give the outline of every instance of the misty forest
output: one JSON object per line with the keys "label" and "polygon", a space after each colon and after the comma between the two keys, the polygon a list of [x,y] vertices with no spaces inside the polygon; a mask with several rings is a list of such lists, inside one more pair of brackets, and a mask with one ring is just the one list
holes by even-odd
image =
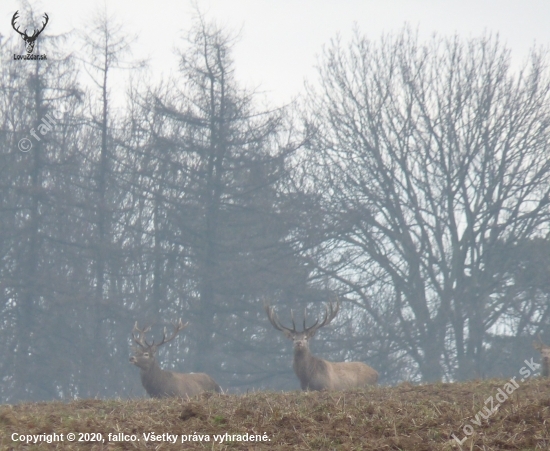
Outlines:
{"label": "misty forest", "polygon": [[[379,372],[379,383],[454,381],[514,375],[528,358],[540,359],[532,344],[536,337],[550,344],[550,58],[535,47],[526,61],[518,62],[496,36],[438,36],[424,40],[408,27],[378,38],[358,30],[347,43],[335,38],[319,57],[317,79],[309,81],[290,105],[268,104],[262,94],[241,86],[232,53],[239,44],[234,33],[197,13],[193,26],[176,42],[178,71],[168,76],[132,58],[132,42],[117,21],[100,15],[78,36],[51,36],[47,29],[36,42],[35,53],[48,55],[46,60],[14,61],[12,55],[24,52],[24,42],[14,31],[0,41],[0,402],[146,396],[137,368],[129,362],[134,324],[152,327],[147,339],[160,341],[164,327],[181,319],[189,325],[174,340],[159,349],[157,360],[165,370],[208,373],[227,392],[298,390],[300,385],[292,369],[292,343],[271,325],[264,306],[271,305],[283,325],[291,326],[291,309],[300,327],[307,307],[307,326],[322,320],[327,303],[340,301],[339,315],[310,341],[313,354],[334,362],[362,361]],[[130,80],[126,92],[113,81],[121,73]],[[123,107],[115,104],[114,93],[123,98]]]}

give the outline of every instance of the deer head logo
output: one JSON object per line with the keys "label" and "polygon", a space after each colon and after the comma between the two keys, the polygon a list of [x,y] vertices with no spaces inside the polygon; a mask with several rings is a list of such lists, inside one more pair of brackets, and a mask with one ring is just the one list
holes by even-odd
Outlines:
{"label": "deer head logo", "polygon": [[48,15],[45,12],[44,17],[45,21],[42,26],[41,30],[34,30],[33,34],[30,37],[27,33],[27,31],[25,28],[25,32],[20,32],[18,27],[16,27],[16,21],[18,18],[18,11],[12,16],[12,26],[16,32],[20,34],[26,43],[26,48],[27,54],[31,54],[33,51],[35,42],[38,37],[44,29],[48,23],[49,19]]}

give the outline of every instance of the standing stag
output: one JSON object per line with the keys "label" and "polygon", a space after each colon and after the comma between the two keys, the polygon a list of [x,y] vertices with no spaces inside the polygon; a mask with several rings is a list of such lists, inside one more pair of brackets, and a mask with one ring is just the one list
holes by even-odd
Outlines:
{"label": "standing stag", "polygon": [[171,335],[167,339],[167,329],[164,328],[163,338],[161,342],[157,344],[153,341],[150,345],[145,338],[145,334],[150,330],[150,326],[139,330],[137,321],[132,332],[133,339],[137,346],[133,348],[135,354],[130,358],[130,362],[140,368],[141,380],[143,386],[149,395],[154,398],[173,397],[190,397],[208,391],[222,392],[220,386],[208,375],[204,373],[189,373],[187,374],[168,371],[161,369],[156,360],[155,355],[158,347],[173,340],[180,331],[187,326],[188,323],[183,324],[180,318],[178,323],[173,324],[174,329]]}
{"label": "standing stag", "polygon": [[331,302],[326,308],[324,320],[320,324],[318,319],[310,328],[306,327],[306,313],[304,309],[303,331],[299,333],[296,329],[293,312],[291,311],[292,329],[286,327],[281,324],[272,307],[266,305],[265,307],[269,320],[275,329],[283,332],[285,336],[293,341],[294,349],[294,357],[293,368],[300,381],[302,390],[343,390],[363,387],[377,384],[378,374],[372,367],[360,362],[340,362],[336,363],[327,361],[314,356],[309,349],[309,341],[315,334],[317,330],[331,322],[337,315],[339,308],[339,303],[335,308]]}
{"label": "standing stag", "polygon": [[541,363],[542,367],[541,373],[542,377],[550,377],[550,346],[544,344],[539,335],[538,339],[540,340],[538,342],[536,341],[533,342],[533,347],[541,353],[542,359]]}

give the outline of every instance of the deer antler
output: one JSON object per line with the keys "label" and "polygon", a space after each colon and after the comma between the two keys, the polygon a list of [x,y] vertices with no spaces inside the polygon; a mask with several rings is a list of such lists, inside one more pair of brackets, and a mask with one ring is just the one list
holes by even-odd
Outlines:
{"label": "deer antler", "polygon": [[16,32],[20,34],[21,36],[26,37],[26,31],[25,29],[25,33],[23,33],[19,31],[19,27],[16,28],[16,21],[18,18],[18,11],[16,11],[13,16],[11,22],[12,26]]}
{"label": "deer antler", "polygon": [[[157,347],[169,342],[175,338],[178,333],[188,325],[188,323],[183,324],[181,319],[181,317],[177,323],[172,323],[172,325],[174,329],[172,333],[169,338],[166,338],[167,333],[167,329],[165,326],[163,333],[163,338],[161,342],[156,345]],[[153,343],[154,345],[154,340]]]}
{"label": "deer antler", "polygon": [[37,38],[44,29],[49,21],[49,17],[46,12],[43,17],[45,18],[45,22],[43,22],[42,28],[39,30],[34,30],[32,37],[27,35],[27,31],[26,28],[24,33],[19,31],[19,27],[16,27],[16,21],[18,18],[18,11],[16,11],[13,16],[11,21],[13,29],[17,32],[27,40],[28,39],[33,40]]}
{"label": "deer antler", "polygon": [[311,336],[314,335],[317,330],[323,327],[331,322],[336,316],[339,310],[340,303],[336,303],[336,309],[331,301],[328,305],[325,306],[325,315],[323,320],[319,325],[319,318],[313,325],[308,328],[306,326],[306,309],[304,309],[304,319],[303,323],[304,327],[304,333]]}
{"label": "deer antler", "polygon": [[145,334],[152,328],[149,326],[143,329],[139,329],[138,324],[136,320],[132,333],[133,338],[135,343],[143,349],[147,349],[151,347],[152,345],[153,344],[148,344],[145,339]]}
{"label": "deer antler", "polygon": [[280,331],[286,331],[292,334],[297,333],[295,323],[293,311],[291,309],[291,314],[292,324],[293,328],[291,329],[286,327],[281,324],[279,319],[274,310],[274,308],[266,304],[264,306],[269,320],[273,327]]}
{"label": "deer antler", "polygon": [[39,31],[35,31],[33,34],[32,38],[36,38],[39,36],[46,26],[49,20],[48,14],[44,13],[45,22],[43,23],[42,27]]}
{"label": "deer antler", "polygon": [[171,335],[167,339],[167,329],[165,326],[163,333],[163,337],[161,341],[156,345],[154,339],[152,343],[148,343],[145,338],[145,334],[150,331],[151,327],[149,326],[143,329],[139,329],[137,321],[134,326],[132,333],[135,343],[143,349],[150,349],[154,347],[155,349],[160,346],[173,340],[180,331],[188,325],[188,323],[183,324],[180,318],[179,321],[175,323],[171,323],[174,329]]}
{"label": "deer antler", "polygon": [[[339,303],[336,304],[335,308],[331,301],[330,305],[325,306],[325,315],[323,320],[319,325],[319,318],[311,327],[306,327],[306,309],[304,309],[303,332],[311,336],[313,336],[318,329],[330,323],[336,316],[339,310]],[[285,331],[291,334],[298,334],[296,328],[293,311],[291,310],[292,329],[283,326],[277,316],[273,308],[266,304],[265,309],[269,320],[273,327],[280,331],[285,332]]]}

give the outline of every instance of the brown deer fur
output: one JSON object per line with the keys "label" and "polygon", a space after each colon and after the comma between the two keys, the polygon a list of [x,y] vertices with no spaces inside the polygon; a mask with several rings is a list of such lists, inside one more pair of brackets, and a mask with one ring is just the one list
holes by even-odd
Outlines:
{"label": "brown deer fur", "polygon": [[330,362],[316,357],[310,352],[309,348],[302,349],[295,347],[293,368],[300,381],[302,390],[328,390],[337,391],[363,387],[369,385],[376,385],[378,378],[378,373],[372,367],[360,362]]}
{"label": "brown deer fur", "polygon": [[340,362],[336,363],[327,361],[314,356],[309,349],[309,341],[318,329],[329,323],[336,316],[339,306],[335,309],[330,303],[330,316],[327,308],[324,320],[321,324],[316,323],[309,328],[305,328],[305,311],[304,315],[304,332],[297,332],[292,317],[293,329],[286,328],[280,324],[276,315],[271,307],[265,306],[270,321],[275,328],[282,331],[286,337],[293,341],[294,349],[294,359],[293,368],[299,380],[303,390],[345,390],[363,387],[376,384],[378,379],[378,372],[366,364],[359,362]]}
{"label": "brown deer fur", "polygon": [[541,375],[543,377],[550,377],[550,346],[544,344],[539,336],[539,342],[533,342],[533,347],[541,352],[541,366],[542,364]]}
{"label": "brown deer fur", "polygon": [[175,331],[173,335],[170,339],[166,339],[166,331],[162,342],[157,345],[146,343],[144,336],[149,328],[143,330],[137,329],[137,322],[134,328],[134,339],[139,347],[134,347],[134,355],[130,358],[130,362],[140,368],[141,380],[143,386],[148,394],[153,398],[174,397],[190,397],[208,391],[217,392],[221,392],[219,385],[208,375],[204,373],[181,373],[173,372],[161,369],[156,360],[155,353],[159,346],[173,339],[178,332],[185,327],[180,320],[179,324],[175,326]]}

